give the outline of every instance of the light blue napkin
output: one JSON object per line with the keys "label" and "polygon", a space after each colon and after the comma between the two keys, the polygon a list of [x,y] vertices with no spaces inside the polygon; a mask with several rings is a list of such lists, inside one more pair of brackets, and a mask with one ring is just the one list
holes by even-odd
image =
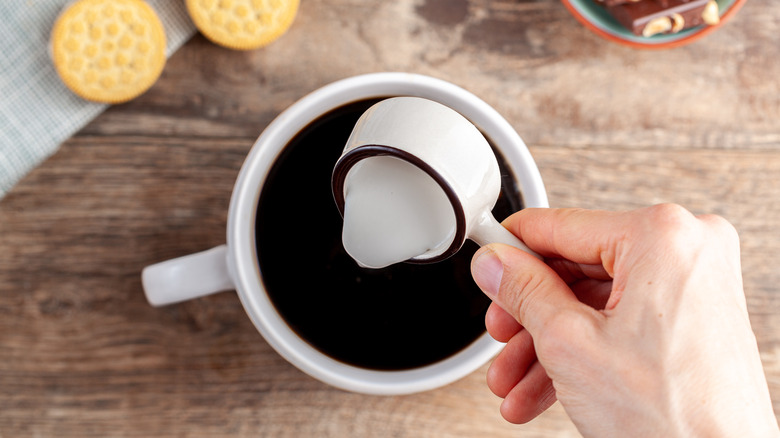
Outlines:
{"label": "light blue napkin", "polygon": [[[104,110],[109,105],[88,102],[73,94],[60,80],[49,57],[48,50],[50,31],[59,13],[70,0],[0,0],[0,99],[0,199],[4,196],[22,177],[56,151],[59,145]],[[167,39],[167,57],[174,52],[195,33],[195,28],[188,15],[183,0],[146,0],[156,11],[164,26]]]}

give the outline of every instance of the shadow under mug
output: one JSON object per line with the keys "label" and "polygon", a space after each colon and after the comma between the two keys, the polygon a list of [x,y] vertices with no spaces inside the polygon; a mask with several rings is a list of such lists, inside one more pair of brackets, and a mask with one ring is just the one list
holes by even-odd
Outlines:
{"label": "shadow under mug", "polygon": [[[169,260],[146,267],[141,276],[147,299],[154,306],[170,304],[228,290],[236,290],[243,306],[256,328],[277,353],[305,373],[323,382],[344,390],[368,394],[389,395],[406,394],[429,390],[449,384],[473,372],[492,358],[503,346],[483,331],[473,342],[451,355],[431,363],[409,369],[385,370],[362,367],[335,359],[303,339],[278,310],[268,292],[256,243],[256,223],[262,190],[275,164],[291,141],[304,129],[322,116],[351,103],[394,96],[417,96],[438,102],[461,113],[483,132],[503,158],[503,162],[513,176],[524,207],[548,207],[548,202],[542,180],[534,161],[523,141],[507,121],[494,109],[473,94],[449,82],[417,74],[388,72],[359,75],[329,84],[305,96],[281,113],[261,134],[250,151],[240,171],[232,194],[227,221],[227,243],[205,251]],[[335,162],[321,164],[331,171]],[[300,275],[306,275],[306,266],[303,262]],[[300,232],[317,233],[315,229]],[[334,202],[332,211],[338,215]],[[305,259],[305,247],[300,255]]]}

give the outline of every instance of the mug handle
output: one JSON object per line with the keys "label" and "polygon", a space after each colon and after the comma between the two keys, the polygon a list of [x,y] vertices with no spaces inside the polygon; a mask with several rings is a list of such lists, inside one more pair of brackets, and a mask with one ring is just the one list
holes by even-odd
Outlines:
{"label": "mug handle", "polygon": [[235,286],[229,271],[227,246],[223,244],[208,250],[172,259],[145,267],[142,272],[142,284],[148,302],[153,306],[162,306],[201,297],[222,291],[234,290]]}
{"label": "mug handle", "polygon": [[501,243],[509,245],[522,250],[541,260],[544,258],[532,250],[513,234],[497,221],[490,211],[486,211],[476,220],[474,226],[469,235],[470,239],[476,242],[480,247],[492,243]]}

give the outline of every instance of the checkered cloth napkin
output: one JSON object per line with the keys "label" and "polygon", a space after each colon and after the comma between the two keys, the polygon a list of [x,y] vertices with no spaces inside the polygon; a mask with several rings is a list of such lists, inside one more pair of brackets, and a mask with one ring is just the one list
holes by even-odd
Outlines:
{"label": "checkered cloth napkin", "polygon": [[[61,82],[49,57],[48,50],[50,31],[59,13],[70,0],[0,0],[0,83],[0,199],[27,173],[56,151],[59,145],[104,110],[108,105],[85,101],[74,94]],[[195,29],[188,15],[183,0],[146,0],[157,12],[165,28],[167,40],[168,57],[194,34]]]}

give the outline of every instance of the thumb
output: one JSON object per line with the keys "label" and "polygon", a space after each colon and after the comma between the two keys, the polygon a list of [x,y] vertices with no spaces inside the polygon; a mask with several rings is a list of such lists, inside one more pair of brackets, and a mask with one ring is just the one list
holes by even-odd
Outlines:
{"label": "thumb", "polygon": [[584,305],[578,301],[573,292],[557,273],[542,261],[520,250],[504,244],[491,244],[483,247],[473,256],[471,267],[472,275],[476,283],[488,297],[510,314],[533,336],[541,332],[544,326],[556,316],[567,314],[567,310],[582,312]]}

